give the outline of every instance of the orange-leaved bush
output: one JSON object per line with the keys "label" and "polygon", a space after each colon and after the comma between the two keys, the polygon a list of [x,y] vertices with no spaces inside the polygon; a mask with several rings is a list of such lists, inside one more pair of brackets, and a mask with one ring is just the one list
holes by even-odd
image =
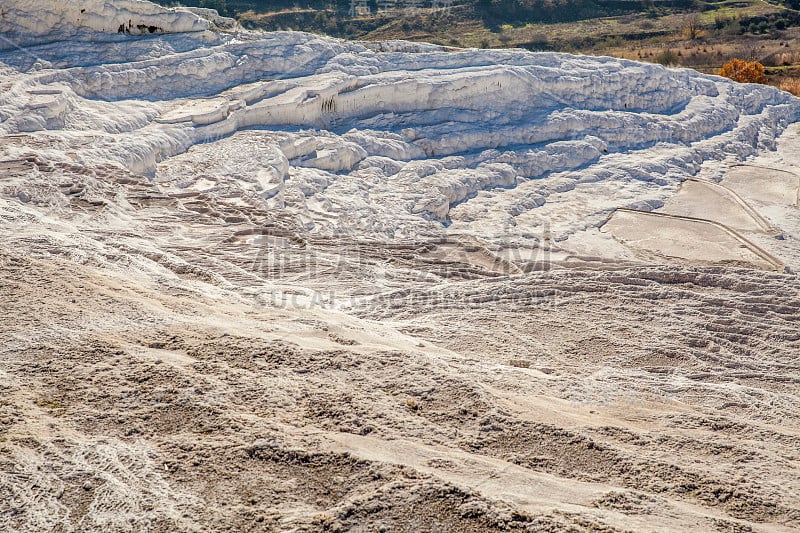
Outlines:
{"label": "orange-leaved bush", "polygon": [[764,66],[760,63],[756,61],[746,61],[734,58],[728,62],[718,71],[718,75],[726,77],[738,82],[745,83],[766,83],[767,80],[764,71]]}

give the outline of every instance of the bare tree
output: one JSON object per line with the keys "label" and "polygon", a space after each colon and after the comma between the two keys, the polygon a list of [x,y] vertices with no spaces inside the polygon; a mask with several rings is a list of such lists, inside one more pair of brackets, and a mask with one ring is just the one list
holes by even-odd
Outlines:
{"label": "bare tree", "polygon": [[686,38],[693,41],[702,36],[702,23],[700,15],[697,13],[693,13],[688,15],[685,20],[683,33]]}

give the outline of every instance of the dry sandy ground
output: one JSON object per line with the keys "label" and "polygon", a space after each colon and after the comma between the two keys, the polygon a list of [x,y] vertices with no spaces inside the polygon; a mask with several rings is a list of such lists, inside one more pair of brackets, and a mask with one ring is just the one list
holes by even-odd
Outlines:
{"label": "dry sandy ground", "polygon": [[[274,212],[239,211],[247,222],[221,224],[231,213],[181,208],[180,200],[163,196],[144,179],[100,169],[59,166],[33,160],[5,163],[6,191],[23,182],[34,199],[21,205],[4,228],[0,267],[0,529],[38,531],[104,530],[401,531],[788,531],[800,529],[800,358],[800,282],[794,274],[736,267],[625,262],[594,268],[587,264],[524,273],[473,242],[458,240],[387,244],[312,238]],[[261,233],[267,245],[257,253],[241,239]]]}
{"label": "dry sandy ground", "polygon": [[[503,61],[533,62],[521,52],[385,56],[293,32],[207,49],[184,49],[191,41],[155,37],[105,49],[92,43],[43,45],[39,51],[57,62],[53,72],[3,70],[0,147],[0,531],[455,531],[800,531],[800,309],[799,124],[785,130],[778,150],[736,166],[757,150],[764,154],[797,107],[787,96],[659,68],[602,61],[611,81],[594,84],[600,60],[542,54],[526,77]],[[386,70],[364,86],[378,111],[399,95],[411,95],[410,117],[360,115],[346,78],[318,73],[329,50],[339,61],[331,73],[379,64]],[[355,131],[307,130],[306,111],[323,120],[335,105],[324,93],[351,102]],[[506,131],[506,112],[542,112],[531,89],[563,92],[543,127],[519,114]],[[285,54],[300,84],[266,81],[218,92],[266,76],[274,61],[285,72]],[[484,78],[452,67],[484,61],[500,64]],[[420,130],[407,138],[364,128],[405,128],[406,120]],[[586,138],[562,137],[573,119]],[[541,128],[548,145],[530,151]],[[424,94],[449,96],[432,108]],[[196,92],[225,98],[183,100]],[[618,139],[612,149],[592,131]],[[518,135],[521,148],[500,153]],[[467,162],[480,151],[490,163]]]}
{"label": "dry sandy ground", "polygon": [[[755,276],[747,272],[645,268],[616,271],[569,271],[530,275],[514,284],[493,280],[459,284],[441,298],[417,296],[418,306],[380,306],[387,318],[422,343],[377,323],[319,311],[273,310],[147,288],[60,260],[38,260],[2,252],[3,291],[2,521],[14,529],[260,529],[462,531],[545,529],[560,530],[791,530],[799,525],[798,498],[797,347],[800,284],[777,275]],[[362,314],[376,318],[374,306]]]}

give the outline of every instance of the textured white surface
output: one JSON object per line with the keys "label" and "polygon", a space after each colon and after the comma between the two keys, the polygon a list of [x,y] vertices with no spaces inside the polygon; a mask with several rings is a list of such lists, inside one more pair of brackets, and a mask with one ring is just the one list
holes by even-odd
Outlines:
{"label": "textured white surface", "polygon": [[0,50],[20,46],[83,36],[95,33],[117,33],[122,27],[124,32],[136,34],[201,32],[212,27],[209,21],[185,9],[168,9],[144,0],[85,1],[81,0],[64,0],[56,2],[49,0],[25,0],[21,1],[5,1],[0,8],[0,35],[4,36],[0,44]]}
{"label": "textured white surface", "polygon": [[[134,172],[153,177],[168,190],[194,172],[180,161],[217,160],[216,171],[233,187],[270,198],[283,189],[292,200],[286,205],[319,231],[351,230],[382,235],[449,230],[485,236],[542,233],[546,221],[557,243],[600,225],[616,207],[658,208],[684,178],[697,174],[704,162],[740,160],[773,147],[776,136],[799,115],[797,99],[766,86],[736,84],[721,78],[616,59],[511,51],[464,50],[455,52],[397,42],[367,47],[298,33],[269,34],[105,36],[102,44],[71,42],[69,47],[50,44],[9,52],[1,58],[11,67],[0,103],[0,132],[34,132],[75,145],[73,158],[86,163],[116,161]],[[81,20],[77,2],[40,6],[33,18],[19,2],[12,2],[4,20],[42,41],[69,38],[77,28],[104,30],[104,22],[131,12],[171,33],[205,30],[207,22],[191,13],[161,9],[142,1],[92,5]],[[251,138],[265,156],[237,154],[231,147],[241,138]],[[345,227],[344,210],[359,209],[356,228]]]}

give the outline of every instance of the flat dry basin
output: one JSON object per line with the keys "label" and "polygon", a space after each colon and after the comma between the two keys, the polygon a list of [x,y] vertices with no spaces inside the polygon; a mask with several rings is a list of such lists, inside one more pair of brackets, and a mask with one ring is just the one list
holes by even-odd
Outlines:
{"label": "flat dry basin", "polygon": [[676,194],[667,200],[663,208],[659,212],[672,215],[710,220],[740,231],[751,232],[775,232],[771,225],[752,208],[740,195],[725,187],[710,182],[690,179],[684,182]]}
{"label": "flat dry basin", "polygon": [[705,265],[710,264],[726,264],[766,270],[783,270],[781,262],[734,231],[719,223],[699,219],[663,214],[620,209],[616,211],[602,229],[630,248],[643,260],[659,260],[668,259],[674,262]]}
{"label": "flat dry basin", "polygon": [[798,190],[800,186],[800,178],[794,173],[771,168],[747,165],[740,165],[730,169],[725,176],[721,184],[735,192],[743,198],[769,204],[798,205]]}

